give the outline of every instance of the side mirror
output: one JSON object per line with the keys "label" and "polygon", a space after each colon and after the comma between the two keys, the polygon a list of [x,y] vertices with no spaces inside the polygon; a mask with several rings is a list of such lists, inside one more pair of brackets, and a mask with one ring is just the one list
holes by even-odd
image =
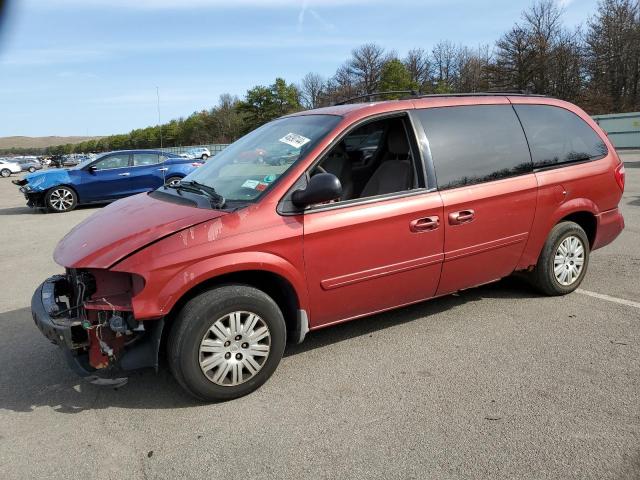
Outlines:
{"label": "side mirror", "polygon": [[342,194],[342,189],[340,181],[335,175],[328,173],[320,173],[311,177],[307,186],[304,190],[297,190],[293,192],[291,199],[293,204],[297,207],[303,208],[307,206],[339,199]]}
{"label": "side mirror", "polygon": [[88,167],[88,171],[91,173],[95,173],[97,171],[97,167],[94,165],[92,165]]}

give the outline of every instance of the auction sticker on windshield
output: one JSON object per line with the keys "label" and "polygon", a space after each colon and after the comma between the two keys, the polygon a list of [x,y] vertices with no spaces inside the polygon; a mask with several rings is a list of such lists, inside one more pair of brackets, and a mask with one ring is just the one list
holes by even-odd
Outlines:
{"label": "auction sticker on windshield", "polygon": [[289,133],[278,141],[289,145],[299,149],[304,145],[310,141],[310,139],[298,134],[294,133]]}

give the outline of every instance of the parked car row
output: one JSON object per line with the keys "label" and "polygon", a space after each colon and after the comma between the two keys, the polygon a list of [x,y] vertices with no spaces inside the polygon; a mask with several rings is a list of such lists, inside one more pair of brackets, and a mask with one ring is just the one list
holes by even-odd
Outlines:
{"label": "parked car row", "polygon": [[26,198],[28,207],[43,208],[52,212],[65,212],[73,210],[77,205],[84,204],[110,202],[131,195],[154,190],[165,184],[174,185],[202,164],[189,159],[185,159],[177,155],[156,150],[125,150],[106,153],[94,158],[87,158],[71,168],[48,169],[43,171],[27,174],[23,179],[14,181]]}
{"label": "parked car row", "polygon": [[22,171],[22,167],[16,162],[5,159],[0,159],[0,176],[4,177],[8,177],[14,174],[20,173]]}
{"label": "parked car row", "polygon": [[211,156],[209,149],[205,147],[197,147],[189,149],[185,152],[179,154],[180,157],[191,159],[198,158],[205,161]]}

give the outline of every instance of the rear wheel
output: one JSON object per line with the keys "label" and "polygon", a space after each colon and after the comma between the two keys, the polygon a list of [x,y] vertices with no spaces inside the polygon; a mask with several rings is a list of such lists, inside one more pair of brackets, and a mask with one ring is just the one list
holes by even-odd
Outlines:
{"label": "rear wheel", "polygon": [[0,170],[0,176],[4,177],[5,178],[9,177],[11,175],[11,171],[9,169],[3,168],[5,169]]}
{"label": "rear wheel", "polygon": [[552,229],[542,251],[535,269],[532,273],[531,282],[543,293],[547,295],[564,295],[572,292],[579,287],[586,273],[589,260],[589,242],[585,231],[577,224],[573,222],[561,222]]}
{"label": "rear wheel", "polygon": [[31,174],[32,173],[36,171],[35,167],[30,167],[29,166],[28,170]]}
{"label": "rear wheel", "polygon": [[48,191],[45,197],[46,204],[50,211],[60,213],[73,210],[77,204],[77,194],[70,188],[65,186],[53,187]]}
{"label": "rear wheel", "polygon": [[210,157],[206,154],[202,154],[201,158],[204,162],[205,161]]}
{"label": "rear wheel", "polygon": [[188,302],[179,313],[169,336],[168,348],[170,368],[175,378],[188,393],[204,401],[220,401],[233,399],[248,394],[263,385],[275,370],[282,357],[286,341],[286,330],[283,316],[276,303],[265,293],[252,287],[240,285],[230,285],[216,288],[199,295]]}

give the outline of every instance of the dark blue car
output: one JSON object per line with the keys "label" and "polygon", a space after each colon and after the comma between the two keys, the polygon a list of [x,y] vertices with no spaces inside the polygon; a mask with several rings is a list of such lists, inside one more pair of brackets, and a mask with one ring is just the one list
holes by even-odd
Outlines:
{"label": "dark blue car", "polygon": [[51,169],[26,175],[25,179],[14,181],[26,198],[28,207],[42,207],[54,212],[64,212],[72,210],[79,204],[104,203],[135,194],[154,190],[165,184],[175,184],[200,165],[192,159],[185,159],[174,154],[155,150],[127,150],[106,153],[94,159],[86,160],[74,167],[66,169]]}

